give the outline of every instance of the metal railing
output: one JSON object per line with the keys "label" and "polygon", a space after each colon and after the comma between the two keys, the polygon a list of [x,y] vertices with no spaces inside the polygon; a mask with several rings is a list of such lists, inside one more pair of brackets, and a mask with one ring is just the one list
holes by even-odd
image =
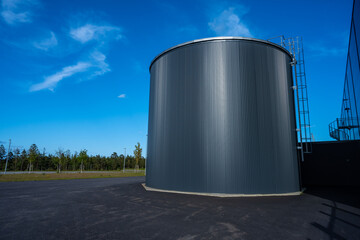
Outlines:
{"label": "metal railing", "polygon": [[357,128],[359,127],[358,120],[357,118],[338,118],[336,119],[337,123],[339,129],[344,129],[344,128],[348,129]]}
{"label": "metal railing", "polygon": [[359,128],[358,118],[337,118],[337,119],[329,124],[329,131],[330,137],[331,137],[339,141],[347,140],[351,140],[350,134],[347,132],[354,128]]}

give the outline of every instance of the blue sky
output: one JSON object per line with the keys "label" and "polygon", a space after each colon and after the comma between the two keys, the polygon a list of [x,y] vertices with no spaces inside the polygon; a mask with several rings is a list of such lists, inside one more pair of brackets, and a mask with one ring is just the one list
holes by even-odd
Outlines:
{"label": "blue sky", "polygon": [[110,155],[114,151],[122,154],[126,147],[128,153],[132,153],[135,143],[140,142],[146,154],[146,142],[149,96],[149,77],[148,68],[152,59],[165,49],[184,42],[202,38],[220,36],[240,36],[267,39],[278,35],[303,37],[304,43],[312,131],[316,141],[330,140],[327,125],[340,115],[352,6],[352,0],[336,1],[207,1],[108,1],[88,1],[1,0],[0,19],[0,100],[1,104],[0,119],[0,143],[6,144],[10,137],[14,146],[28,148],[33,142],[41,149],[46,148],[47,152],[53,153],[59,148],[75,151],[86,149],[92,154]]}

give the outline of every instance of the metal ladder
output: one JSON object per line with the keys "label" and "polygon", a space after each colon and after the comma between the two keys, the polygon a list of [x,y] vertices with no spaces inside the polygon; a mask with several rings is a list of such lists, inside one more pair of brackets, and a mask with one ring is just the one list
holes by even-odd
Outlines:
{"label": "metal ladder", "polygon": [[305,67],[304,53],[303,46],[303,42],[302,37],[297,37],[293,40],[294,42],[294,46],[296,53],[296,62],[297,66],[295,70],[294,74],[296,74],[297,82],[297,88],[299,92],[298,105],[299,110],[300,108],[300,115],[301,139],[302,144],[303,142],[303,147],[304,153],[312,153],[311,143],[312,139],[311,138],[310,119],[309,110],[308,97]]}
{"label": "metal ladder", "polygon": [[292,57],[293,74],[295,79],[295,86],[292,87],[295,91],[295,107],[297,111],[297,117],[296,122],[298,127],[297,129],[297,134],[298,144],[297,148],[301,150],[301,158],[304,162],[304,153],[312,153],[312,135],[310,126],[310,119],[308,99],[307,85],[305,69],[305,63],[302,37],[295,37],[285,38],[283,35],[273,38],[267,40],[276,39],[280,38],[280,45],[289,51]]}

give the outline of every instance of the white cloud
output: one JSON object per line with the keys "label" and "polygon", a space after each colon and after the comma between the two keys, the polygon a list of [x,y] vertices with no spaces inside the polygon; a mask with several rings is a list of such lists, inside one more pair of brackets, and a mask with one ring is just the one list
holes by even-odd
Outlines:
{"label": "white cloud", "polygon": [[33,5],[39,4],[38,3],[38,2],[34,0],[3,0],[1,6],[2,4],[2,8],[1,15],[7,24],[13,25],[18,23],[22,23],[31,22],[32,12],[28,9]]}
{"label": "white cloud", "polygon": [[120,39],[123,37],[120,33],[121,29],[117,27],[111,26],[101,26],[89,24],[84,25],[78,28],[72,29],[71,28],[70,35],[71,37],[76,40],[82,43],[85,43],[92,40],[99,40],[100,38],[105,36],[110,33],[115,35],[115,39]]}
{"label": "white cloud", "polygon": [[43,82],[36,84],[32,85],[30,89],[31,92],[46,89],[53,90],[58,82],[65,78],[69,77],[77,73],[86,71],[91,65],[89,63],[83,62],[79,62],[75,65],[69,66],[63,68],[61,71],[47,77],[45,79]]}
{"label": "white cloud", "polygon": [[126,98],[126,94],[121,94],[117,97],[120,98]]}
{"label": "white cloud", "polygon": [[32,85],[30,89],[31,92],[47,89],[53,91],[57,84],[59,82],[64,79],[72,76],[78,73],[84,73],[86,79],[90,79],[104,74],[107,72],[111,71],[108,64],[105,62],[106,56],[102,53],[98,51],[93,51],[88,57],[87,61],[78,62],[78,64],[65,67],[60,71],[52,75],[45,77],[44,81],[40,83]]}
{"label": "white cloud", "polygon": [[110,69],[108,63],[105,62],[106,58],[106,56],[102,53],[96,50],[90,54],[90,59],[92,63],[92,66],[96,69],[94,72],[91,77],[102,75],[105,73],[110,71]]}
{"label": "white cloud", "polygon": [[6,11],[2,11],[1,14],[5,21],[9,24],[21,23],[30,22],[31,20],[31,19],[28,12],[16,13],[13,12],[9,10],[4,10]]}
{"label": "white cloud", "polygon": [[41,41],[37,42],[36,42],[33,44],[34,46],[35,47],[42,50],[47,51],[51,48],[56,46],[58,43],[57,39],[54,33],[52,32],[50,32],[50,38],[47,38]]}
{"label": "white cloud", "polygon": [[[100,25],[86,24],[78,28],[74,28],[70,30],[70,35],[73,39],[82,43],[86,43],[90,41],[96,41],[94,44],[87,46],[87,54],[78,60],[76,64],[67,66],[53,74],[45,76],[42,82],[34,84],[30,87],[29,91],[32,92],[48,89],[52,91],[54,90],[59,82],[65,79],[70,78],[74,79],[76,74],[76,82],[91,79],[111,71],[109,64],[106,61],[106,56],[103,52],[106,48],[110,36],[113,39],[119,39],[123,37],[120,33],[121,29],[117,27],[108,25]],[[39,49],[46,51],[53,47],[57,46],[58,42],[56,36],[53,32],[50,32],[50,37],[40,41],[33,43],[33,46]]]}
{"label": "white cloud", "polygon": [[234,36],[249,37],[253,37],[253,36],[250,31],[246,24],[242,21],[242,17],[247,13],[246,9],[242,8],[239,14],[234,13],[235,9],[231,7],[226,10],[225,10],[217,17],[213,19],[213,21],[208,23],[209,26],[211,30],[215,32],[218,36]]}

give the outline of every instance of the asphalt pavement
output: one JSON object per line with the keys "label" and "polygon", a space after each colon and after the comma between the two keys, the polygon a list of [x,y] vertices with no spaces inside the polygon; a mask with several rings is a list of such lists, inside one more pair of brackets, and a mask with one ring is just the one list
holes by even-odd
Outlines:
{"label": "asphalt pavement", "polygon": [[132,177],[128,178],[115,178],[17,182],[0,183],[0,239],[280,239],[360,239],[360,188],[310,188],[303,194],[299,196],[277,197],[253,197],[223,198],[155,192],[148,192],[140,185],[145,181],[145,177]]}

